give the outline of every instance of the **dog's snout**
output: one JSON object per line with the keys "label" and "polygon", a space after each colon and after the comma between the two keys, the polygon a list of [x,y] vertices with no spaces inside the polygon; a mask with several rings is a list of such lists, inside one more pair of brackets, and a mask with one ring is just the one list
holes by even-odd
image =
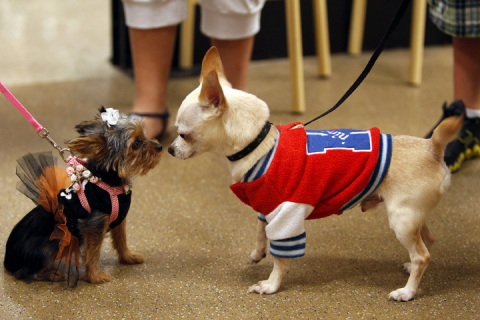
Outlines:
{"label": "dog's snout", "polygon": [[168,149],[168,153],[172,155],[173,156],[174,156],[175,150],[173,146],[171,144]]}
{"label": "dog's snout", "polygon": [[156,146],[156,150],[159,152],[161,152],[163,148],[161,144],[159,144]]}

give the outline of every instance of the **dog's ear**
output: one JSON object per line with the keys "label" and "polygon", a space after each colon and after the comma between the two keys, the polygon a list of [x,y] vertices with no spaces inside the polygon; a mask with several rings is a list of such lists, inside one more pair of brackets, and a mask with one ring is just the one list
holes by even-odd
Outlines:
{"label": "dog's ear", "polygon": [[88,136],[94,134],[100,134],[100,135],[104,134],[107,128],[106,124],[102,121],[98,120],[93,120],[91,121],[84,121],[79,124],[75,126],[75,130],[82,136]]}
{"label": "dog's ear", "polygon": [[202,68],[200,78],[200,82],[203,82],[208,74],[212,71],[216,71],[218,76],[221,78],[225,78],[223,66],[217,49],[214,45],[206,53],[202,62]]}
{"label": "dog's ear", "polygon": [[224,112],[227,106],[227,105],[223,91],[216,71],[212,71],[206,75],[202,82],[201,86],[201,90],[199,96],[199,100],[200,104],[209,110],[213,112],[213,114],[218,116]]}
{"label": "dog's ear", "polygon": [[78,137],[66,142],[67,147],[72,151],[82,157],[84,157],[98,161],[100,161],[108,156],[107,142],[103,135],[97,134],[91,134],[93,135]]}

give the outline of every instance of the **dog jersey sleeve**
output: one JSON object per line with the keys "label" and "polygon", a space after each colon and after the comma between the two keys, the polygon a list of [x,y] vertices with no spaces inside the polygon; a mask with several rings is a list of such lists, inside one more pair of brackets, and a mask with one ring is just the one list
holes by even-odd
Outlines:
{"label": "dog jersey sleeve", "polygon": [[269,214],[265,216],[265,221],[267,222],[266,231],[267,238],[270,239],[270,253],[274,256],[284,258],[293,258],[305,255],[306,234],[305,229],[305,220],[313,210],[313,206],[305,204],[289,202],[283,202],[273,211]]}
{"label": "dog jersey sleeve", "polygon": [[265,216],[266,221],[268,224],[266,230],[267,237],[271,240],[278,240],[290,238],[296,236],[305,232],[305,219],[309,216],[313,209],[311,205],[289,202],[283,202],[273,211],[269,214]]}

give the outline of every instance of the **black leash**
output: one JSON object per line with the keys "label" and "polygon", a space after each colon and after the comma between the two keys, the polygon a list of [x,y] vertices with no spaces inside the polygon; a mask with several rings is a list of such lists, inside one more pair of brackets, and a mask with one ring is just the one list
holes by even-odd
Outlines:
{"label": "black leash", "polygon": [[[388,38],[398,25],[406,10],[412,0],[402,0],[402,2],[386,32],[371,57],[363,71],[347,91],[335,105],[322,114],[304,124],[305,126],[327,115],[335,110],[354,92],[367,76],[371,70],[382,51]],[[264,140],[270,129],[271,123],[267,121],[258,136],[245,148],[233,155],[227,156],[228,160],[233,162],[242,159],[252,151]]]}
{"label": "black leash", "polygon": [[320,115],[304,124],[306,126],[311,123],[327,115],[337,109],[358,87],[363,81],[369,73],[374,65],[377,59],[382,52],[384,48],[386,42],[388,38],[398,25],[406,10],[410,4],[411,0],[403,0],[391,23],[386,32],[371,57],[363,71],[347,91],[334,106],[329,109]]}

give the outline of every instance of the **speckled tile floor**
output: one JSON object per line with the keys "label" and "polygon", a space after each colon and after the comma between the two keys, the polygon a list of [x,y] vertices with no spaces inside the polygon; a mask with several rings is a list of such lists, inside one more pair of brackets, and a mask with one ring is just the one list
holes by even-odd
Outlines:
{"label": "speckled tile floor", "polygon": [[[480,222],[479,197],[480,160],[469,161],[452,179],[452,186],[437,208],[430,225],[437,239],[432,251],[432,258],[415,301],[399,303],[386,300],[390,291],[404,285],[407,279],[400,266],[409,258],[388,227],[384,209],[362,214],[358,208],[331,218],[307,223],[308,245],[307,256],[293,261],[290,272],[277,295],[267,296],[246,293],[248,286],[267,277],[273,262],[268,257],[257,266],[248,266],[244,262],[254,243],[256,214],[237,200],[228,188],[230,181],[225,160],[212,154],[185,161],[175,159],[165,153],[159,166],[146,176],[137,178],[134,185],[134,197],[128,221],[128,240],[131,247],[146,256],[146,263],[135,266],[119,265],[107,240],[102,250],[101,267],[112,274],[113,281],[102,285],[91,285],[81,280],[75,289],[66,288],[65,283],[24,283],[0,271],[0,319],[282,319],[300,318],[311,319],[385,319],[389,318],[426,319],[478,319],[480,311],[478,296],[480,285]],[[59,143],[74,136],[73,125],[93,116],[100,105],[118,108],[128,113],[133,97],[133,81],[108,64],[109,36],[108,4],[94,0],[41,2],[30,0],[0,2],[0,79],[51,133]],[[448,47],[427,48],[425,54],[424,81],[421,87],[406,86],[408,54],[405,50],[392,50],[383,54],[366,82],[339,110],[314,124],[312,128],[354,127],[361,128],[379,127],[384,132],[422,136],[439,117],[441,104],[451,99],[451,53]],[[307,112],[301,116],[290,114],[290,94],[287,60],[253,62],[249,83],[252,92],[267,101],[271,108],[273,122],[277,124],[309,120],[334,103],[351,83],[368,59],[368,54],[357,58],[336,54],[333,58],[333,76],[327,80],[317,79],[314,58],[305,58]],[[15,160],[27,152],[46,151],[51,149],[4,98],[0,96],[0,148],[2,155],[0,166],[0,256],[3,260],[5,243],[12,228],[32,206],[31,201],[16,191]],[[171,80],[169,101],[173,117],[184,96],[197,85],[197,78]],[[166,146],[173,140],[173,134],[162,143]]]}

